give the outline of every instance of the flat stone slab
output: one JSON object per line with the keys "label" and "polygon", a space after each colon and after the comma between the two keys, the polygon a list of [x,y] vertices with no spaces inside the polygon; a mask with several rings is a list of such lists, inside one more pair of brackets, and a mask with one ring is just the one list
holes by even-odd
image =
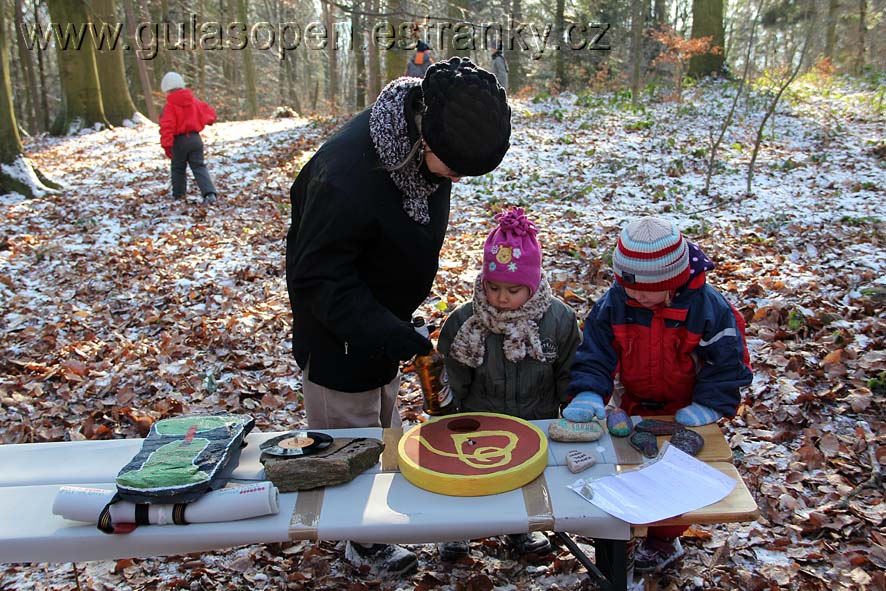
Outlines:
{"label": "flat stone slab", "polygon": [[370,438],[335,438],[329,447],[315,454],[288,458],[281,458],[262,454],[260,460],[265,469],[266,477],[276,485],[280,492],[291,492],[346,483],[377,463],[385,447],[381,440]]}
{"label": "flat stone slab", "polygon": [[595,420],[587,422],[572,422],[565,419],[560,419],[549,424],[548,434],[551,439],[555,441],[566,442],[582,442],[595,441],[601,438],[604,433],[603,427]]}
{"label": "flat stone slab", "polygon": [[660,420],[656,419],[644,419],[635,426],[636,431],[647,432],[657,436],[668,435],[672,435],[684,427],[683,426],[673,421]]}

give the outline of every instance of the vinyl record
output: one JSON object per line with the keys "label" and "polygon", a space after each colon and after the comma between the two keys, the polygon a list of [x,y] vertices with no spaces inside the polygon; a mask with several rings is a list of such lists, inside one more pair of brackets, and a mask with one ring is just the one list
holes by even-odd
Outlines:
{"label": "vinyl record", "polygon": [[333,437],[322,432],[304,431],[293,431],[283,435],[275,437],[261,444],[260,448],[263,454],[275,457],[291,458],[312,455],[327,448],[333,441]]}

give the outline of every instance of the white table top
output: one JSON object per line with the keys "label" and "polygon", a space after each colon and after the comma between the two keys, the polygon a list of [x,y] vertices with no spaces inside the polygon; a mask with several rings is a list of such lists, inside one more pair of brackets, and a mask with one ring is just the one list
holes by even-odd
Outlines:
{"label": "white table top", "polygon": [[[538,530],[559,531],[611,539],[629,539],[631,526],[601,511],[565,487],[578,477],[564,468],[566,451],[577,448],[599,456],[602,446],[604,459],[614,462],[615,454],[607,436],[599,442],[580,444],[551,443],[548,466],[542,476],[518,490],[482,497],[451,497],[420,490],[395,471],[383,471],[380,463],[343,485],[280,495],[280,512],[276,515],[240,521],[180,526],[143,526],[126,535],[106,535],[94,526],[65,520],[51,513],[52,502],[60,485],[94,486],[113,490],[116,474],[139,450],[141,439],[11,445],[0,445],[0,505],[6,508],[0,521],[0,563],[25,562],[61,562],[180,554],[246,544],[279,542],[294,539],[349,539],[366,542],[421,543],[485,537]],[[251,433],[235,467],[226,472],[235,479],[262,480],[264,475],[259,459],[259,444],[280,433]],[[328,430],[333,436],[383,438],[382,429]],[[582,477],[615,473],[614,463],[601,463],[582,473]],[[545,432],[550,421],[535,421]]]}

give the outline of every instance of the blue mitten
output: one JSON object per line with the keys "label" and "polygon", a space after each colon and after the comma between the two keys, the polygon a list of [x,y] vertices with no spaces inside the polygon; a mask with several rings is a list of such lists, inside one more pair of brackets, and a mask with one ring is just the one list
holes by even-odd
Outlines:
{"label": "blue mitten", "polygon": [[713,423],[723,417],[721,413],[709,407],[697,403],[693,403],[679,410],[675,414],[676,421],[681,424],[687,426],[695,427]]}
{"label": "blue mitten", "polygon": [[588,422],[592,420],[596,417],[601,419],[605,417],[605,407],[602,397],[596,393],[587,391],[578,394],[566,407],[562,412],[563,418],[573,422]]}

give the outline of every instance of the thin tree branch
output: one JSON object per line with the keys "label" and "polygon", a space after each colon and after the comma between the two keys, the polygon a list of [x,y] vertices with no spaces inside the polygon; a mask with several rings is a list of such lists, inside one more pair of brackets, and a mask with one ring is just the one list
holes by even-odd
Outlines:
{"label": "thin tree branch", "polygon": [[728,128],[731,125],[737,105],[748,76],[754,42],[756,27],[762,7],[762,0],[758,3],[756,13],[753,20],[745,58],[744,70],[727,117],[723,123],[718,137],[712,146],[710,155],[703,194],[707,195],[709,193],[711,180],[717,152]]}
{"label": "thin tree branch", "polygon": [[807,33],[799,59],[795,68],[787,80],[778,91],[772,102],[766,111],[759,127],[755,141],[754,147],[748,169],[746,192],[747,196],[752,194],[752,185],[755,162],[758,154],[765,126],[768,120],[773,114],[782,95],[799,73],[805,59],[806,53],[809,46],[814,28],[814,22],[808,26]]}

